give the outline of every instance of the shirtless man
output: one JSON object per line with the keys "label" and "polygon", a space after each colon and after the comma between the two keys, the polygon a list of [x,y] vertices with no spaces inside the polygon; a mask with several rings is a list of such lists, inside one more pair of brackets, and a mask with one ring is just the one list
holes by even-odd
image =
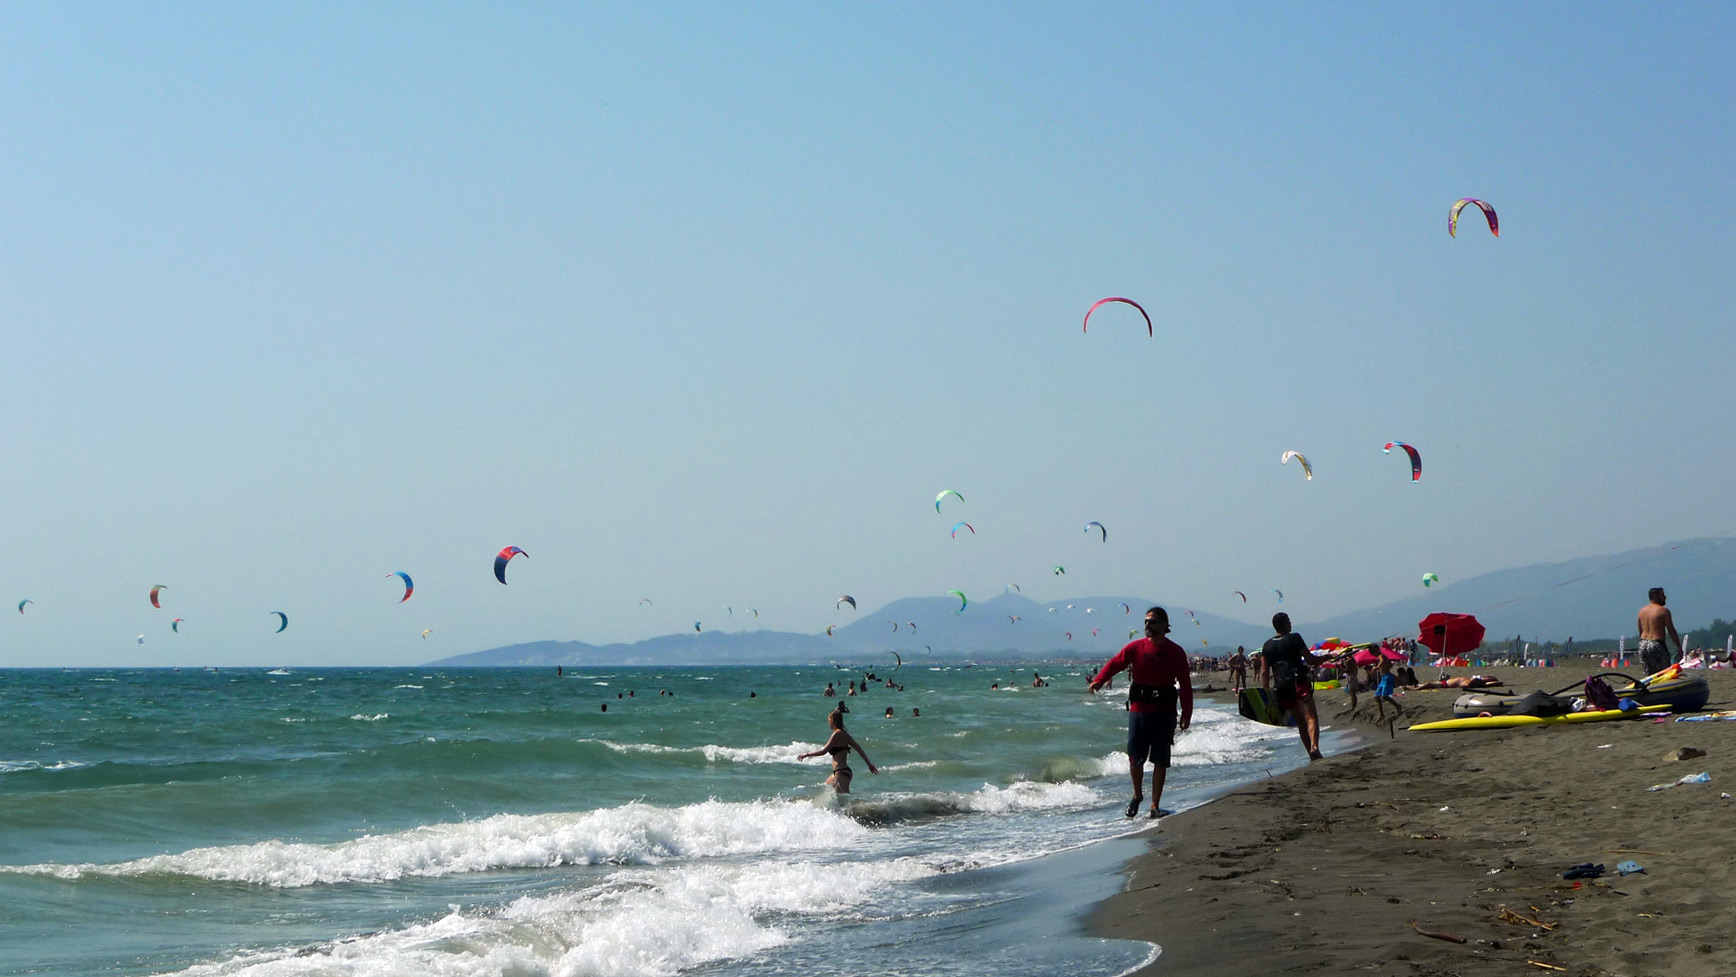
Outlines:
{"label": "shirtless man", "polygon": [[1665,637],[1674,640],[1679,655],[1683,649],[1681,638],[1674,624],[1672,615],[1666,606],[1666,595],[1662,587],[1652,587],[1649,592],[1649,603],[1638,612],[1639,655],[1647,675],[1661,671],[1671,663],[1671,657]]}
{"label": "shirtless man", "polygon": [[1243,646],[1238,646],[1235,654],[1228,659],[1229,668],[1231,675],[1231,691],[1238,692],[1247,687],[1247,669],[1248,657]]}

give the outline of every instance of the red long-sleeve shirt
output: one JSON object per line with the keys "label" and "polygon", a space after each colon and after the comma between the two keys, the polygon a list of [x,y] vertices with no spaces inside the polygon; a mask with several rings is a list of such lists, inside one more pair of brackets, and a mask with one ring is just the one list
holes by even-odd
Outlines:
{"label": "red long-sleeve shirt", "polygon": [[[1182,722],[1191,722],[1193,696],[1186,655],[1181,647],[1166,638],[1160,639],[1141,638],[1130,642],[1105,664],[1093,679],[1093,683],[1104,683],[1118,673],[1126,669],[1132,681],[1148,686],[1178,689]],[[1130,710],[1142,712],[1159,712],[1165,705],[1160,702],[1130,702]]]}

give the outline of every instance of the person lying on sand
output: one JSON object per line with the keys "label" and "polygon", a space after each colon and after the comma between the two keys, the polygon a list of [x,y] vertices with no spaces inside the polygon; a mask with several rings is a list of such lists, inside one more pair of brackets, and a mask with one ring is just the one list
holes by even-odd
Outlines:
{"label": "person lying on sand", "polygon": [[1465,689],[1488,688],[1506,685],[1504,681],[1488,676],[1475,675],[1467,677],[1453,677],[1442,680],[1423,683],[1409,687],[1423,690],[1436,689]]}

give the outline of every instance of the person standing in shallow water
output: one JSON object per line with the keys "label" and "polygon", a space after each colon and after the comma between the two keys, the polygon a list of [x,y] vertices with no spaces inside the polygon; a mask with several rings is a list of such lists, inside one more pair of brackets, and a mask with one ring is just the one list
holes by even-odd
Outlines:
{"label": "person standing in shallow water", "polygon": [[1666,637],[1675,641],[1678,661],[1683,652],[1682,641],[1673,622],[1673,616],[1666,606],[1666,595],[1662,587],[1652,587],[1649,592],[1649,603],[1638,612],[1639,655],[1647,675],[1661,671],[1671,663],[1671,656]]}
{"label": "person standing in shallow water", "polygon": [[860,745],[844,728],[843,710],[834,710],[827,716],[832,732],[827,741],[820,749],[798,755],[798,759],[806,759],[830,753],[834,770],[825,782],[840,794],[849,794],[853,773],[848,763],[849,751],[853,749],[860,753],[870,772],[877,775],[877,769]]}
{"label": "person standing in shallow water", "polygon": [[1167,612],[1159,606],[1148,609],[1145,620],[1145,638],[1127,643],[1088,683],[1093,694],[1108,684],[1112,677],[1125,669],[1129,674],[1127,751],[1134,795],[1126,809],[1126,817],[1136,817],[1144,792],[1144,768],[1148,758],[1153,765],[1150,819],[1170,813],[1159,806],[1171,758],[1171,749],[1176,731],[1189,728],[1194,701],[1186,656],[1182,648],[1165,637],[1170,630]]}

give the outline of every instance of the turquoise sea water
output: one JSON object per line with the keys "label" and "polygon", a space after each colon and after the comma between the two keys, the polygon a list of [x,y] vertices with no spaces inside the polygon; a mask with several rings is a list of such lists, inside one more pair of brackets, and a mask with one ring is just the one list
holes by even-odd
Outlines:
{"label": "turquoise sea water", "polygon": [[[905,667],[849,699],[849,727],[883,771],[875,777],[857,760],[855,794],[840,798],[822,786],[828,762],[794,758],[824,741],[829,701],[818,690],[863,674],[830,666],[666,669],[380,669],[11,671],[0,681],[0,971],[67,974],[378,975],[945,974],[1119,974],[1150,959],[1152,946],[1085,937],[1076,916],[1120,884],[1113,867],[1129,853],[1105,842],[1129,833],[1122,698],[1083,694],[1083,669],[1041,667],[1054,686],[1030,689],[1032,667]],[[1229,786],[1300,762],[1293,732],[1243,722],[1228,704],[1203,700],[1178,746],[1165,806],[1188,807]]]}

